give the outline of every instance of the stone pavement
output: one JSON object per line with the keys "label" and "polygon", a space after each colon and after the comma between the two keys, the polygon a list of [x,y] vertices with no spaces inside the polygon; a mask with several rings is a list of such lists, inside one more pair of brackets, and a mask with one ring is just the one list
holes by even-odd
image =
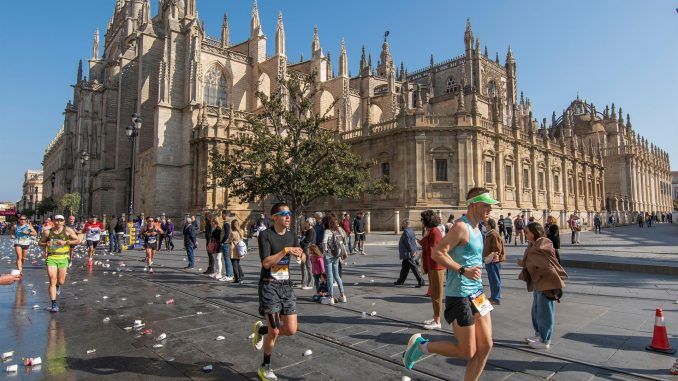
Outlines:
{"label": "stone pavement", "polygon": [[[151,275],[143,273],[142,252],[128,252],[120,256],[96,256],[109,269],[97,264],[91,271],[77,262],[60,297],[62,311],[53,316],[43,309],[48,306],[45,272],[40,260],[26,268],[23,282],[0,289],[0,321],[5,328],[0,334],[0,352],[15,350],[15,359],[2,365],[19,364],[21,356],[42,356],[42,367],[5,376],[11,380],[87,380],[96,378],[132,380],[189,379],[252,380],[262,355],[252,349],[247,339],[257,312],[258,257],[254,250],[243,262],[248,283],[242,286],[224,284],[180,268],[186,265],[181,251],[159,253],[156,261],[164,266]],[[554,345],[548,353],[529,350],[521,339],[531,334],[530,314],[531,296],[517,279],[518,269],[514,263],[524,248],[511,246],[502,273],[505,284],[502,305],[492,312],[495,344],[482,380],[598,380],[673,379],[668,373],[674,357],[644,351],[652,336],[655,308],[663,304],[669,336],[675,348],[678,323],[678,284],[672,276],[571,268],[563,302],[557,306]],[[332,307],[310,302],[311,291],[298,290],[300,333],[294,337],[281,339],[272,362],[281,380],[400,380],[405,374],[415,380],[461,380],[464,372],[463,362],[434,356],[425,359],[409,372],[400,365],[400,356],[411,333],[422,332],[421,322],[431,316],[430,301],[422,296],[425,289],[392,286],[400,267],[393,240],[381,244],[367,246],[369,256],[350,256],[344,276],[349,302]],[[652,239],[663,243],[668,230],[657,229],[635,238],[629,229],[628,240],[645,243]],[[148,336],[124,329],[140,318],[153,333]],[[654,255],[672,255],[664,252],[652,254],[655,246],[635,244],[628,252],[642,251]],[[0,237],[0,258],[10,254],[6,237]],[[0,272],[6,272],[15,265],[0,259]],[[450,337],[449,329],[430,333],[434,337]],[[201,366],[212,364],[214,371],[205,374]],[[199,266],[207,261],[201,245]],[[165,332],[168,338],[158,343],[154,338]],[[362,317],[362,313],[375,311],[377,316]],[[314,355],[303,357],[304,350],[311,349]],[[226,336],[224,341],[215,340],[218,335]],[[581,241],[587,242],[590,236],[586,233]]]}

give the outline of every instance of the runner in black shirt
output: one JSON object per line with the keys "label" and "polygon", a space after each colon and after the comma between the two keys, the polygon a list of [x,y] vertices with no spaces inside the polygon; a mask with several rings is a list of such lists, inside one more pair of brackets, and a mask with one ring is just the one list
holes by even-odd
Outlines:
{"label": "runner in black shirt", "polygon": [[295,234],[289,229],[292,216],[287,204],[279,203],[272,206],[271,213],[274,222],[272,228],[261,231],[258,238],[260,256],[262,264],[259,285],[259,314],[265,316],[268,324],[265,326],[261,320],[254,323],[252,343],[256,350],[264,349],[264,360],[257,373],[262,381],[275,381],[277,377],[272,370],[271,363],[271,358],[276,340],[279,335],[290,336],[296,334],[297,326],[296,297],[292,287],[289,271],[290,257],[294,256],[303,259],[304,253]]}

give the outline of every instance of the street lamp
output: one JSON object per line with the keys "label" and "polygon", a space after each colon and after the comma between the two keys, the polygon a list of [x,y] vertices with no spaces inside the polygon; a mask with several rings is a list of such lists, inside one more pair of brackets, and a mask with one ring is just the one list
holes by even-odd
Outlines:
{"label": "street lamp", "polygon": [[86,163],[89,159],[89,153],[83,150],[80,154],[81,172],[81,185],[80,216],[80,220],[83,221],[84,209],[84,203],[85,181],[85,167]]}
{"label": "street lamp", "polygon": [[128,211],[128,218],[133,217],[134,198],[135,180],[134,176],[136,160],[136,138],[138,137],[142,124],[142,120],[138,114],[134,113],[132,116],[131,124],[126,127],[125,132],[131,143],[131,162],[129,178],[129,189],[128,198],[129,202]]}

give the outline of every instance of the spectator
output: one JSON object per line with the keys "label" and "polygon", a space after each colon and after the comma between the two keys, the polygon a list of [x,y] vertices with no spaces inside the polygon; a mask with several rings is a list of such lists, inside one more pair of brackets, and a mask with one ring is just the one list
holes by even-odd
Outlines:
{"label": "spectator", "polygon": [[[410,271],[413,273],[417,281],[417,288],[425,284],[419,273],[418,267],[415,262],[415,258],[417,254],[417,248],[414,230],[411,228],[409,219],[403,219],[401,223],[401,227],[403,231],[400,238],[398,247],[399,251],[399,257],[402,262],[400,276],[394,283],[396,286],[403,285]],[[436,225],[435,229],[438,229],[438,219],[435,218]]]}
{"label": "spectator", "polygon": [[505,254],[504,243],[497,230],[496,221],[490,218],[487,222],[487,227],[488,229],[484,239],[483,256],[485,262],[485,266],[488,273],[488,277],[491,295],[489,299],[490,303],[496,305],[500,305],[501,295],[501,288],[502,286],[500,274],[501,264],[505,259]]}
{"label": "spectator", "polygon": [[443,294],[445,278],[445,267],[439,264],[432,259],[432,251],[437,245],[443,237],[439,229],[437,229],[438,219],[432,210],[426,210],[421,213],[421,220],[425,230],[425,235],[419,242],[422,248],[422,258],[423,272],[428,276],[429,284],[429,291],[431,299],[433,311],[433,318],[424,322],[426,329],[441,329],[441,315],[443,307]]}

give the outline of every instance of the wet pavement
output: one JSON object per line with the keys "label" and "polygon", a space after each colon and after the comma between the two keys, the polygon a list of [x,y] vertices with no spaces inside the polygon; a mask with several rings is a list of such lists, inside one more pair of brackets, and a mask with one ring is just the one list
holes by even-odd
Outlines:
{"label": "wet pavement", "polygon": [[[182,251],[158,253],[156,274],[145,274],[141,250],[113,256],[98,253],[92,270],[83,265],[83,258],[76,259],[59,299],[62,311],[53,315],[44,309],[49,306],[44,266],[39,258],[26,264],[23,282],[0,289],[0,352],[15,351],[14,357],[3,365],[21,364],[21,357],[42,357],[43,365],[26,369],[22,364],[16,374],[0,373],[0,378],[15,380],[78,380],[101,379],[136,380],[253,380],[262,355],[251,348],[248,338],[257,315],[258,257],[255,250],[242,262],[248,283],[238,286],[215,281],[192,270],[181,270],[186,262]],[[503,304],[493,311],[495,345],[482,380],[613,380],[652,379],[672,379],[668,373],[673,357],[644,351],[652,335],[655,308],[663,304],[670,338],[675,347],[678,322],[678,284],[675,277],[568,268],[570,276],[563,303],[557,306],[554,346],[547,354],[527,349],[521,338],[531,334],[529,311],[532,297],[517,278],[518,267],[506,261],[501,273],[505,281]],[[392,286],[400,267],[394,245],[368,245],[368,256],[350,256],[344,276],[349,301],[332,307],[310,302],[311,290],[297,290],[300,331],[296,336],[279,340],[273,359],[273,366],[281,380],[400,380],[405,375],[414,380],[462,380],[464,362],[435,356],[427,357],[412,371],[406,371],[399,362],[409,335],[423,330],[420,322],[430,317],[431,308],[422,288]],[[0,238],[0,272],[5,273],[15,266],[7,235]],[[509,247],[509,261],[519,258],[522,248]],[[448,329],[431,333],[434,338],[449,337]],[[206,254],[200,249],[198,267],[206,266]],[[146,325],[134,330],[134,320],[142,320]],[[668,234],[670,230],[656,229],[654,235]],[[213,365],[213,371],[202,371],[205,365]],[[310,356],[303,355],[308,348],[314,353]],[[164,332],[166,339],[156,340]]]}

